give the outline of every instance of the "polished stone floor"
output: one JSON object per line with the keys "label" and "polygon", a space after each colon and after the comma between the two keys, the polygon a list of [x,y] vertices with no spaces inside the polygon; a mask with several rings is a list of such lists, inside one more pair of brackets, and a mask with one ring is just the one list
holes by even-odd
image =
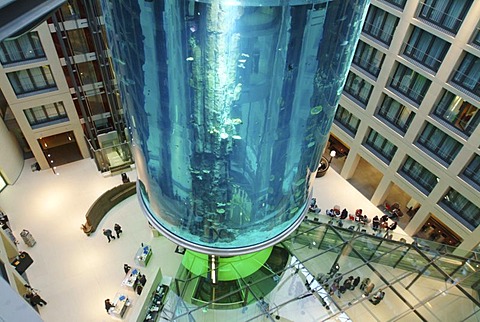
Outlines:
{"label": "polished stone floor", "polygon": [[[35,261],[27,271],[30,284],[40,291],[41,295],[49,304],[38,309],[45,322],[56,322],[113,321],[104,308],[104,299],[113,297],[121,288],[121,283],[124,277],[123,264],[135,265],[134,256],[142,243],[152,245],[153,251],[152,261],[142,271],[147,277],[147,288],[159,266],[165,277],[175,276],[183,256],[175,252],[176,245],[162,237],[155,237],[141,211],[135,195],[124,201],[108,213],[94,234],[87,236],[79,228],[85,221],[85,214],[93,202],[105,191],[121,183],[120,176],[104,177],[97,171],[93,160],[85,159],[56,168],[58,175],[50,171],[30,172],[30,166],[33,160],[27,160],[22,174],[15,184],[7,187],[0,195],[0,208],[9,215],[14,233],[20,241],[19,249],[27,251]],[[353,211],[359,207],[371,217],[382,212],[334,171],[328,171],[324,177],[315,179],[314,196],[322,212],[336,205]],[[409,314],[401,313],[408,311],[393,293],[387,292],[386,299],[376,307],[367,301],[362,301],[361,292],[347,293],[342,301],[362,302],[345,311],[353,321],[418,321]],[[325,314],[317,311],[322,309],[311,297],[279,308],[279,321],[321,321]],[[196,321],[247,321],[245,311],[226,312],[218,316],[206,310],[203,318],[195,317]],[[427,278],[422,285],[418,283],[416,294],[409,293],[404,296],[418,296],[418,303],[427,302],[432,290],[443,288]],[[442,310],[440,314],[428,311],[428,306],[423,303],[420,308],[431,321],[457,321],[455,310]],[[118,222],[124,229],[120,238],[109,243],[101,233],[103,227],[111,228]],[[300,285],[296,274],[285,274],[283,282],[287,294]],[[37,241],[36,245],[30,248],[24,244],[19,235],[23,229],[29,230]],[[459,295],[449,288],[453,295],[434,299],[436,308],[442,308],[442,298],[450,305],[455,299],[464,304]],[[358,270],[357,274],[369,274],[370,270],[360,263],[351,262],[344,267]],[[382,273],[396,280],[402,273],[379,266]],[[318,257],[318,268],[325,264],[325,259],[337,255],[330,253]],[[132,309],[141,304],[141,298],[132,297]],[[250,320],[263,321],[266,317],[253,314]],[[284,295],[279,290],[274,298],[281,302]],[[305,255],[316,250],[303,247]],[[132,181],[137,178],[133,171],[128,173]],[[401,238],[402,234],[398,229],[395,239]],[[397,283],[408,283],[408,276]],[[340,313],[334,320],[344,320]],[[396,314],[405,315],[397,319],[393,318]]]}

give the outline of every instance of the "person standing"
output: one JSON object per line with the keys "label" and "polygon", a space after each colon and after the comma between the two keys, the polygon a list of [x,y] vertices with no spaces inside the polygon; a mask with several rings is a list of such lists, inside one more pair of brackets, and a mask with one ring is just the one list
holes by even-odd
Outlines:
{"label": "person standing", "polygon": [[145,286],[147,279],[146,281],[146,276],[144,274],[140,274],[139,281],[143,288]]}
{"label": "person standing", "polygon": [[41,306],[46,305],[47,305],[47,302],[42,298],[35,291],[31,290],[25,295],[25,297],[30,303],[34,308],[37,305]]}
{"label": "person standing", "polygon": [[109,243],[110,243],[111,239],[115,239],[115,237],[113,235],[111,230],[109,229],[103,229],[103,233],[107,238]]}
{"label": "person standing", "polygon": [[360,282],[360,277],[358,276],[353,280],[350,290],[354,290]]}
{"label": "person standing", "polygon": [[368,296],[373,290],[375,286],[375,284],[370,281],[368,285],[367,284],[365,288],[364,289],[364,296]]}
{"label": "person standing", "polygon": [[360,285],[360,290],[364,290],[369,283],[370,283],[370,279],[368,278],[364,278]]}
{"label": "person standing", "polygon": [[110,309],[111,308],[116,306],[114,305],[110,302],[110,299],[106,299],[105,302],[105,308],[108,314]]}
{"label": "person standing", "polygon": [[124,264],[124,271],[126,275],[130,270],[131,269],[130,265],[126,264]]}
{"label": "person standing", "polygon": [[114,229],[116,233],[117,238],[119,238],[121,233],[123,232],[122,229],[122,227],[117,223],[115,223],[114,228]]}
{"label": "person standing", "polygon": [[47,302],[37,294],[34,294],[31,300],[32,300],[32,304],[37,305],[44,306],[42,305],[47,305]]}
{"label": "person standing", "polygon": [[348,290],[351,289],[351,288],[354,278],[353,276],[349,276],[344,282],[343,285],[347,291]]}

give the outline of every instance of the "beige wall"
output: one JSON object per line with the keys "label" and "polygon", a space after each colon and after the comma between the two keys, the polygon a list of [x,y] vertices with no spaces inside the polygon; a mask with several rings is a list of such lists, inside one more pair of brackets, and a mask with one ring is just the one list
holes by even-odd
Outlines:
{"label": "beige wall", "polygon": [[0,119],[0,150],[1,148],[0,157],[0,172],[1,174],[8,184],[13,184],[18,178],[21,173],[24,164],[22,151],[17,141],[13,134],[9,132],[4,123],[2,119]]}
{"label": "beige wall", "polygon": [[[83,130],[71,96],[69,88],[48,27],[47,23],[44,23],[35,29],[39,34],[47,59],[41,61],[4,68],[0,65],[0,86],[16,120],[29,145],[36,160],[42,169],[48,169],[49,165],[38,142],[40,138],[71,131],[73,132],[80,151],[84,158],[89,158],[89,154],[87,145],[83,137]],[[5,73],[23,69],[43,66],[49,65],[57,86],[57,90],[51,91],[46,93],[30,95],[22,98],[17,98]],[[62,101],[70,121],[34,129],[31,128],[24,114],[24,110],[41,105],[58,102]]]}
{"label": "beige wall", "polygon": [[[455,218],[437,205],[450,186],[480,208],[479,192],[461,179],[459,175],[475,154],[480,154],[480,125],[470,137],[466,138],[457,134],[431,116],[431,112],[444,88],[455,94],[460,96],[480,109],[480,102],[449,84],[449,80],[463,58],[463,52],[466,51],[480,57],[480,50],[468,44],[477,27],[480,10],[480,0],[474,2],[456,37],[447,34],[428,25],[414,17],[419,3],[415,0],[407,1],[403,14],[381,1],[372,0],[372,4],[383,9],[396,16],[401,18],[391,44],[388,49],[363,34],[360,39],[386,54],[378,79],[373,79],[361,70],[352,65],[352,71],[375,86],[365,110],[345,96],[341,97],[340,104],[360,119],[360,125],[354,139],[334,123],[331,132],[351,148],[340,174],[346,179],[351,178],[357,168],[360,157],[364,159],[384,175],[371,199],[372,203],[382,205],[393,183],[423,205],[405,229],[408,234],[413,234],[420,229],[431,213],[457,234],[465,241],[459,247],[471,250],[480,243],[480,228],[471,231]],[[451,47],[437,73],[430,73],[398,55],[407,41],[413,25],[417,26],[451,43]],[[461,143],[463,147],[451,165],[446,167],[434,160],[414,144],[426,121],[431,123]],[[393,75],[397,61],[430,79],[432,83],[422,104],[418,107],[413,106],[407,101],[386,88],[389,78]],[[413,111],[416,115],[406,134],[402,137],[374,115],[382,99],[382,92],[387,94]],[[426,196],[396,172],[408,155],[419,162],[430,171],[437,175],[439,182],[433,191]],[[398,147],[397,152],[389,165],[384,163],[370,151],[362,145],[368,133],[368,128],[372,128]]]}

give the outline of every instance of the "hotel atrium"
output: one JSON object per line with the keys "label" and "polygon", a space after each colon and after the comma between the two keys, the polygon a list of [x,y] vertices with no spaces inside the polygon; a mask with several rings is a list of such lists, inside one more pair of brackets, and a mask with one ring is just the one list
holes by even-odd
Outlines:
{"label": "hotel atrium", "polygon": [[[109,1],[29,1],[9,0],[0,3],[0,208],[3,215],[0,245],[0,319],[7,321],[218,321],[480,321],[480,257],[480,126],[480,2],[471,0],[371,0],[332,122],[319,154],[326,170],[309,182],[318,210],[308,212],[287,235],[271,237],[269,252],[253,274],[240,272],[235,265],[208,258],[209,272],[197,272],[198,259],[170,236],[148,215],[135,187],[147,170],[132,148],[129,114],[123,89],[139,80],[117,76],[123,61],[108,44],[116,36],[103,9]],[[328,209],[345,209],[352,217],[359,208],[369,218],[365,223],[326,215]],[[369,293],[357,286],[340,293],[333,284],[343,285],[350,276],[373,284]],[[105,313],[105,299],[117,300],[128,296],[122,314]],[[372,218],[386,215],[399,226],[394,230],[373,229]],[[142,289],[126,287],[127,277],[136,269],[147,277]],[[120,238],[108,242],[101,230],[113,227],[116,222],[124,228]],[[32,289],[49,304],[32,307],[25,297]],[[216,281],[218,271],[235,272],[235,281]],[[316,1],[311,12],[321,13],[332,1]],[[139,261],[138,254],[146,245],[151,252],[148,263]],[[170,180],[167,169],[159,177],[160,186]],[[255,56],[257,70],[269,69]],[[88,217],[95,211],[103,214],[91,223]],[[30,232],[35,241],[30,247],[24,232]],[[252,152],[245,148],[247,169]],[[189,26],[192,34],[200,28],[192,22]],[[131,61],[141,65],[141,58],[128,56]],[[383,291],[382,300],[376,303],[374,297]],[[133,267],[129,272],[122,269],[124,263]],[[238,128],[240,117],[230,119]],[[210,238],[212,230],[199,230]],[[122,21],[136,20],[129,16],[121,16]],[[236,140],[244,135],[228,133]],[[107,197],[108,207],[99,205]],[[198,174],[199,181],[209,173]],[[253,95],[261,95],[262,86]]]}

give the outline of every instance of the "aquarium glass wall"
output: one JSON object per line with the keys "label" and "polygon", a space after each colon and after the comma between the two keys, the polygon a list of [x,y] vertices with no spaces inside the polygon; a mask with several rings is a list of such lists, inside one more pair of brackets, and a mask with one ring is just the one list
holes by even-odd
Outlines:
{"label": "aquarium glass wall", "polygon": [[138,196],[151,224],[177,243],[201,252],[222,255],[240,254],[267,247],[277,242],[298,226],[306,209],[318,164],[325,145],[366,12],[367,0],[337,0],[331,1],[309,0],[157,0],[103,0],[106,27],[112,52],[113,62],[127,116],[138,173]]}

